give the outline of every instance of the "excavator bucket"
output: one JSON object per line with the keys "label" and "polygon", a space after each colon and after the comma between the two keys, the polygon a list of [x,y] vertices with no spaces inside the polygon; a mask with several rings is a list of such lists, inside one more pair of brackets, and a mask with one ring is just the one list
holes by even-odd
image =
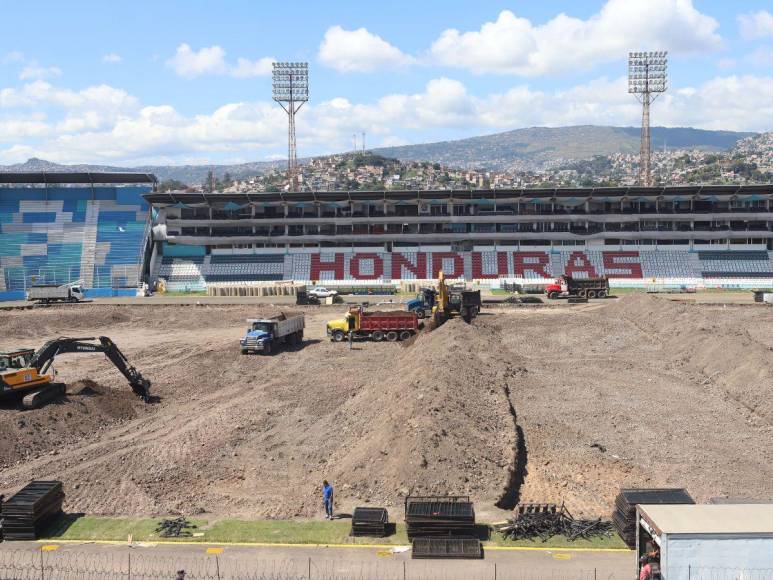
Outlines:
{"label": "excavator bucket", "polygon": [[151,382],[147,379],[140,376],[138,380],[133,381],[131,384],[132,389],[135,394],[142,398],[145,403],[148,403],[150,399],[150,390]]}

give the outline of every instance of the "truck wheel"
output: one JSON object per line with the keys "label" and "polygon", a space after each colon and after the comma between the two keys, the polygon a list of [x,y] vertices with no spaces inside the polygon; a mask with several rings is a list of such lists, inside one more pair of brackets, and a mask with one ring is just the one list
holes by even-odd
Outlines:
{"label": "truck wheel", "polygon": [[335,342],[341,342],[345,339],[345,335],[343,331],[339,330],[337,330],[333,332],[332,336],[332,340]]}
{"label": "truck wheel", "polygon": [[398,338],[398,333],[395,331],[391,331],[387,332],[386,337],[387,341],[391,342],[395,342]]}
{"label": "truck wheel", "polygon": [[553,291],[548,294],[548,298],[551,299],[557,299],[559,296],[558,292],[554,291]]}
{"label": "truck wheel", "polygon": [[577,296],[581,298],[586,298],[587,296],[587,291],[584,289],[578,291]]}
{"label": "truck wheel", "polygon": [[241,354],[244,355],[248,354],[248,350],[246,349],[241,349]]}
{"label": "truck wheel", "polygon": [[412,335],[413,334],[409,331],[405,330],[400,333],[399,338],[403,341],[409,339]]}
{"label": "truck wheel", "polygon": [[380,331],[377,330],[372,333],[371,338],[373,341],[378,342],[382,341],[385,337],[384,332]]}
{"label": "truck wheel", "polygon": [[605,290],[599,290],[597,294],[597,297],[600,298],[606,298],[607,294],[607,291]]}
{"label": "truck wheel", "polygon": [[424,319],[426,316],[425,311],[422,309],[418,309],[417,311],[416,309],[417,318],[420,319]]}
{"label": "truck wheel", "polygon": [[303,336],[303,331],[299,331],[296,336],[296,343],[297,345],[301,345],[303,342],[304,334]]}
{"label": "truck wheel", "polygon": [[263,351],[264,354],[269,355],[272,353],[272,348],[271,343],[266,342],[264,346]]}
{"label": "truck wheel", "polygon": [[587,297],[591,299],[597,298],[596,297],[596,291],[594,290],[589,290],[587,293]]}

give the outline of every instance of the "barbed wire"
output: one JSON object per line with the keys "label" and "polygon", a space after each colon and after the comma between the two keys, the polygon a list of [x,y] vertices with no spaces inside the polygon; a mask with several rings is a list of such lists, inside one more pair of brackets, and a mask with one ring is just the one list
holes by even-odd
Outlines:
{"label": "barbed wire", "polygon": [[[244,555],[174,556],[166,555],[127,553],[91,553],[79,551],[0,550],[0,580],[176,580],[180,578],[187,580],[377,580],[420,580],[438,578],[439,562],[410,560],[380,559],[376,561],[355,561],[344,559],[284,559],[250,558]],[[444,580],[468,580],[472,578],[499,580],[623,580],[612,574],[594,569],[530,569],[523,566],[482,561],[474,562],[466,561],[455,567],[445,560],[442,570]],[[679,577],[700,580],[773,580],[773,569],[742,569],[711,567],[690,567],[669,571]]]}

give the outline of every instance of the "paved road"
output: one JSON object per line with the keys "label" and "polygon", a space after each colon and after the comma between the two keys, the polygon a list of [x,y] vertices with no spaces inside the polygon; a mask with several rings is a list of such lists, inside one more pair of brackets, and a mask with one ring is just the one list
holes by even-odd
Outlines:
{"label": "paved road", "polygon": [[38,576],[18,573],[19,566],[40,570],[40,561],[45,565],[46,578],[128,578],[129,560],[135,577],[173,579],[176,570],[183,569],[193,578],[219,578],[308,579],[310,570],[312,579],[418,579],[575,580],[627,580],[635,576],[635,559],[631,551],[514,550],[488,549],[483,561],[453,560],[412,560],[409,552],[393,553],[389,548],[369,547],[278,547],[150,544],[126,545],[14,542],[0,545],[0,578],[34,578]]}

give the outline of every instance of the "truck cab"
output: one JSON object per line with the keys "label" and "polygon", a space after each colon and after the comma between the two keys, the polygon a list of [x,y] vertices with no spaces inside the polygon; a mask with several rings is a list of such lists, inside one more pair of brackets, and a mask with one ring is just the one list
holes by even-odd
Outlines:
{"label": "truck cab", "polygon": [[567,296],[569,292],[568,289],[568,285],[565,277],[561,276],[555,280],[552,284],[548,284],[545,289],[545,293],[550,299],[554,299],[558,298],[562,296]]}
{"label": "truck cab", "polygon": [[327,324],[326,330],[328,337],[337,342],[343,341],[350,331],[355,333],[360,330],[361,322],[361,309],[357,308],[352,308],[345,314],[343,318],[331,320]]}
{"label": "truck cab", "polygon": [[252,352],[265,351],[267,346],[270,352],[270,344],[273,342],[276,331],[277,321],[262,319],[248,320],[250,324],[245,335],[240,342],[243,355]]}
{"label": "truck cab", "polygon": [[422,288],[415,298],[407,302],[407,308],[408,312],[415,311],[419,319],[423,319],[427,317],[431,316],[433,306],[435,305],[436,295],[436,290],[429,288]]}

